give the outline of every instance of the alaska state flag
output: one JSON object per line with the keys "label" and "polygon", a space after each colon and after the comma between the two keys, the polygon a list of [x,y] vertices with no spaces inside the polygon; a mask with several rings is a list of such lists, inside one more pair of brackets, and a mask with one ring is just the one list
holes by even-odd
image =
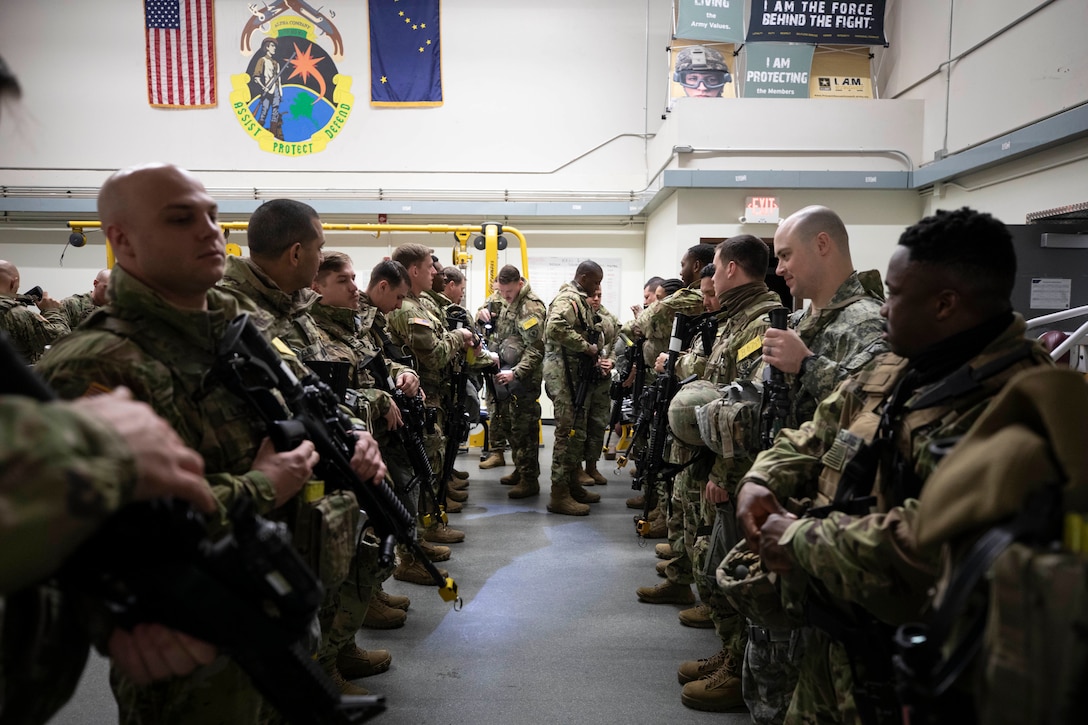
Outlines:
{"label": "alaska state flag", "polygon": [[440,0],[369,0],[369,14],[371,58],[371,106],[442,106],[440,34]]}

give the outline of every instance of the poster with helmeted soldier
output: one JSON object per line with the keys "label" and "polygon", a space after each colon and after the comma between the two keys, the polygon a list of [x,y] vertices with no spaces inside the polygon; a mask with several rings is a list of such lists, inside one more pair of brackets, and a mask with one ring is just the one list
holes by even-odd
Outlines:
{"label": "poster with helmeted soldier", "polygon": [[708,98],[735,98],[736,94],[732,72],[734,61],[734,45],[730,43],[705,43],[697,44],[674,41],[670,49],[671,69],[671,98],[691,97]]}

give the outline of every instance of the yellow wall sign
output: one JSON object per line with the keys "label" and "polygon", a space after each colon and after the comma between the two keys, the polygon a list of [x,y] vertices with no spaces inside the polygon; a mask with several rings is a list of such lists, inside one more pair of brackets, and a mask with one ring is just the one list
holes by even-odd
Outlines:
{"label": "yellow wall sign", "polygon": [[[245,133],[258,142],[262,150],[284,156],[303,156],[322,151],[344,128],[355,102],[351,93],[352,77],[338,73],[336,61],[342,60],[342,39],[331,19],[301,0],[273,0],[261,6],[250,5],[254,17],[248,20],[243,30],[241,46],[243,56],[252,56],[245,71],[231,76],[230,102],[236,118]],[[332,43],[331,51],[317,44],[318,30]],[[251,37],[260,31],[265,36],[255,49],[251,44]]]}

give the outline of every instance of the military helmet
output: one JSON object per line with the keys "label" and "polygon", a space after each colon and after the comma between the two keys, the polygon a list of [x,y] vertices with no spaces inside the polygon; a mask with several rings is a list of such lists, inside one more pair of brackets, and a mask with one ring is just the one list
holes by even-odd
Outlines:
{"label": "military helmet", "polygon": [[716,572],[718,585],[732,606],[741,614],[761,626],[773,629],[792,629],[802,624],[800,618],[787,612],[783,606],[777,582],[777,576],[764,570],[759,555],[751,551],[746,540],[741,540],[725,557]]}
{"label": "military helmet", "polygon": [[716,384],[706,380],[695,380],[682,387],[675,395],[668,408],[668,420],[670,429],[674,437],[681,442],[693,446],[705,446],[698,425],[696,409],[721,397]]}
{"label": "military helmet", "polygon": [[684,47],[677,53],[674,69],[673,80],[678,83],[682,83],[684,74],[690,72],[700,72],[717,71],[725,74],[724,82],[729,82],[731,78],[723,54],[715,49],[698,45]]}

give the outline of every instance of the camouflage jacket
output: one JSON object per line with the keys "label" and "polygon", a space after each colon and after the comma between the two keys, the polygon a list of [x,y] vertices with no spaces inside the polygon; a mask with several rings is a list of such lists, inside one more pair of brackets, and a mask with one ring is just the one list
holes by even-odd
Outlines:
{"label": "camouflage jacket", "polygon": [[302,361],[335,359],[326,348],[328,340],[318,327],[309,313],[321,296],[307,287],[290,294],[283,292],[253,261],[230,255],[227,260],[224,277],[217,287],[223,291],[252,303],[257,309],[253,316],[255,325],[270,338],[277,338],[289,347]]}
{"label": "camouflage jacket", "polygon": [[[325,350],[330,360],[349,363],[351,367],[348,383],[348,387],[354,390],[366,401],[371,413],[368,428],[374,432],[374,419],[387,414],[393,398],[387,393],[375,388],[375,377],[367,364],[378,355],[384,356],[380,341],[374,336],[372,328],[380,312],[367,301],[361,304],[361,311],[326,305],[319,303],[309,309],[314,322],[327,337]],[[386,367],[394,380],[407,367],[386,360]],[[384,327],[384,317],[380,323]]]}
{"label": "camouflage jacket", "polygon": [[[887,498],[895,482],[884,478],[886,472],[878,466],[872,486],[876,513],[856,517],[833,511],[826,519],[804,518],[790,526],[780,541],[791,549],[798,568],[817,580],[831,602],[856,602],[887,623],[899,624],[918,614],[940,565],[934,554],[920,554],[910,533],[917,506],[913,497],[898,503]],[[761,453],[744,479],[765,484],[783,503],[788,499],[811,499],[819,506],[832,500],[848,464],[862,447],[872,441],[885,407],[909,369],[909,362],[890,353],[880,356],[870,369],[846,381],[818,407],[814,418],[797,429],[782,430],[772,448]],[[1025,369],[1052,363],[1038,343],[1024,339],[1025,323],[1019,315],[965,365],[974,373],[965,385],[955,373],[912,391],[893,421],[892,441],[909,467],[898,478],[912,477],[921,487],[937,464],[932,442],[963,436],[1009,379]]]}
{"label": "camouflage jacket", "polygon": [[542,381],[544,350],[544,331],[548,308],[532,291],[527,281],[517,296],[510,305],[503,304],[497,318],[493,318],[493,329],[494,351],[500,353],[501,367],[512,369],[516,378],[529,388],[538,391]]}
{"label": "camouflage jacket", "polygon": [[92,299],[92,293],[79,293],[63,299],[61,310],[70,329],[74,329],[97,308]]}
{"label": "camouflage jacket", "polygon": [[599,309],[597,313],[601,320],[601,325],[602,333],[599,354],[600,357],[609,359],[615,362],[617,358],[615,350],[615,345],[617,341],[621,325],[617,317],[602,305]]}
{"label": "camouflage jacket", "polygon": [[440,405],[442,400],[448,397],[450,380],[447,373],[450,366],[462,357],[463,343],[460,335],[446,329],[444,317],[438,317],[420,297],[410,292],[404,299],[401,307],[390,312],[387,319],[389,333],[392,340],[406,352],[414,356],[418,373],[429,405]]}
{"label": "camouflage jacket", "polygon": [[622,331],[634,340],[645,338],[643,349],[644,364],[648,367],[648,376],[652,378],[654,365],[660,353],[668,350],[670,342],[674,317],[678,314],[693,316],[699,315],[706,311],[698,281],[691,286],[681,289],[662,300],[655,301],[647,307],[633,320],[623,326]]}
{"label": "camouflage jacket", "polygon": [[36,368],[62,398],[72,398],[122,385],[129,387],[137,400],[145,401],[178,432],[183,441],[204,456],[206,477],[219,499],[222,522],[227,508],[240,494],[252,497],[260,514],[274,508],[275,492],[266,475],[249,469],[266,428],[248,403],[232,394],[212,371],[215,364],[217,347],[227,324],[243,311],[253,313],[253,306],[215,289],[207,291],[207,311],[182,310],[168,303],[120,267],[114,268],[108,293],[112,303],[97,309],[78,331],[57,342]]}
{"label": "camouflage jacket", "polygon": [[762,282],[752,282],[727,291],[719,295],[720,309],[718,315],[722,322],[713,348],[706,362],[703,378],[720,385],[724,385],[738,379],[754,379],[761,369],[762,357],[762,335],[770,327],[768,311],[782,306],[780,297]]}
{"label": "camouflage jacket", "polygon": [[48,575],[101,524],[105,517],[130,500],[137,476],[135,462],[125,443],[112,429],[99,423],[90,416],[64,404],[39,402],[27,397],[8,395],[0,398],[0,440],[4,440],[3,464],[0,468],[0,586],[0,596],[32,584]]}
{"label": "camouflage jacket", "polygon": [[580,379],[579,373],[583,359],[588,355],[589,344],[588,337],[591,332],[601,333],[601,323],[588,304],[584,290],[575,282],[563,283],[548,309],[545,331],[544,375],[549,381],[553,381],[562,388],[568,387],[568,381],[576,385]]}
{"label": "camouflage jacket", "polygon": [[16,350],[28,365],[36,363],[43,353],[46,347],[72,332],[61,309],[50,309],[39,313],[31,310],[24,298],[20,296],[0,296],[0,329],[6,330]]}
{"label": "camouflage jacket", "polygon": [[827,306],[815,314],[808,308],[791,316],[791,326],[816,357],[806,365],[804,376],[789,375],[791,408],[790,425],[795,427],[812,418],[819,402],[829,395],[841,381],[861,370],[877,356],[887,350],[882,338],[883,321],[879,313],[883,300],[883,289],[879,272],[872,270],[866,272],[852,273],[840,286]]}

